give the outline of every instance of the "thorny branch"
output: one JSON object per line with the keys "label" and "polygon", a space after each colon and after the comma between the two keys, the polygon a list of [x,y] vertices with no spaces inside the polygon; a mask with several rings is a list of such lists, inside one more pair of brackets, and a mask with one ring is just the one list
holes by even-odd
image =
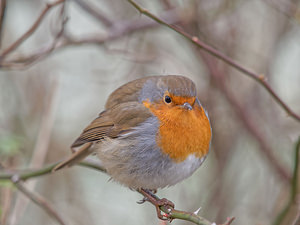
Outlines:
{"label": "thorny branch", "polygon": [[[173,207],[169,206],[161,206],[160,209],[165,213],[168,218],[170,222],[174,219],[179,219],[192,222],[192,223],[200,225],[212,225],[217,223],[212,223],[204,218],[197,215],[199,214],[200,208],[194,212],[190,213],[191,212],[186,212],[174,209]],[[229,225],[232,223],[235,218],[233,217],[229,218],[228,218],[226,222],[219,225]],[[136,190],[141,194],[144,195],[144,192],[140,190]],[[156,195],[152,195],[154,196],[156,200],[160,200]],[[146,196],[145,196],[146,198],[148,197]]]}
{"label": "thorny branch", "polygon": [[[57,166],[60,162],[49,165],[42,168],[29,171],[22,171],[0,172],[0,180],[9,180],[13,182],[17,187],[21,191],[39,205],[50,214],[54,217],[53,212],[51,212],[52,208],[40,198],[30,193],[22,186],[21,187],[20,181],[24,181],[33,178],[49,174],[52,172],[53,168]],[[162,211],[170,215],[170,218],[184,220],[189,221],[195,224],[202,225],[211,225],[216,223],[210,222],[204,218],[197,215],[197,212],[193,213],[194,212],[187,212],[165,207],[161,207]],[[106,170],[102,166],[97,163],[92,163],[87,160],[79,163],[78,165],[89,168],[106,173]],[[235,218],[229,218],[223,225],[230,225]],[[60,224],[63,224],[62,219]],[[157,200],[159,198],[156,196]]]}
{"label": "thorny branch", "polygon": [[264,75],[258,74],[246,68],[231,58],[209,45],[205,43],[198,38],[189,34],[177,27],[173,25],[166,22],[140,6],[133,0],[128,0],[128,2],[134,6],[140,13],[145,15],[160,24],[165,26],[178,33],[184,37],[189,41],[207,52],[212,55],[230,65],[239,71],[260,83],[269,93],[280,106],[293,118],[300,122],[300,116],[290,109],[284,102],[275,92],[266,80]]}

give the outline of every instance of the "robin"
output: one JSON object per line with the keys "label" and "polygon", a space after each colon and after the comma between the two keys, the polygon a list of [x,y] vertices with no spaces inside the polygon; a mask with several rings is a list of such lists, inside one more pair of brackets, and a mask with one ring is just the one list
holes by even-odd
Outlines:
{"label": "robin", "polygon": [[[104,111],[84,129],[80,136],[74,142],[70,148],[74,149],[81,146],[82,148],[76,152],[67,160],[58,165],[55,170],[74,164],[92,152],[96,152],[102,164],[112,179],[132,189],[142,191],[144,195],[148,196],[146,200],[153,199],[153,191],[158,189],[173,185],[192,175],[195,170],[203,163],[209,150],[212,135],[210,123],[207,113],[198,99],[195,84],[189,79],[183,76],[169,75],[167,76],[151,76],[135,80],[125,84],[114,91],[107,100]],[[159,207],[163,205],[174,207],[173,203],[165,199],[155,202],[158,216],[161,220],[163,217],[160,213]]]}

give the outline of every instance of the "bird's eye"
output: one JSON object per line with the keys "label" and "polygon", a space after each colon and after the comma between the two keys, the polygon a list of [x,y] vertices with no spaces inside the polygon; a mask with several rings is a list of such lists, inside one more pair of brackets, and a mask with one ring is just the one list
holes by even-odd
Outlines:
{"label": "bird's eye", "polygon": [[167,104],[171,103],[172,101],[170,97],[171,96],[166,95],[164,99]]}

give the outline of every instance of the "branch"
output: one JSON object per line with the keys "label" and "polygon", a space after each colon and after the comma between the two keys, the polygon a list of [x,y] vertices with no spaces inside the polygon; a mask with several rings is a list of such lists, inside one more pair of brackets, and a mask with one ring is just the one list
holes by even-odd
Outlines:
{"label": "branch", "polygon": [[[24,181],[28,179],[37,177],[41,176],[46,175],[52,172],[53,168],[59,164],[61,162],[57,162],[39,169],[31,170],[22,170],[18,171],[0,172],[0,180],[11,180],[16,174],[19,178],[19,179]],[[106,172],[105,168],[98,164],[89,162],[89,161],[86,160],[81,162],[77,165],[81,166],[95,169],[102,172],[106,173]]]}
{"label": "branch", "polygon": [[230,65],[239,71],[253,79],[263,86],[275,100],[287,113],[289,115],[293,118],[300,122],[300,116],[291,110],[285,103],[275,92],[268,83],[263,75],[254,72],[248,69],[241,65],[237,62],[216,49],[207,44],[203,42],[197,37],[193,36],[174,26],[160,19],[153,14],[148,11],[140,6],[132,0],[127,1],[134,6],[140,13],[145,15],[160,24],[165,26],[178,33],[184,37],[189,41],[207,52],[212,55]]}
{"label": "branch", "polygon": [[[194,212],[188,212],[177,210],[170,206],[161,206],[160,209],[161,210],[165,213],[166,213],[166,217],[170,220],[170,222],[174,219],[178,219],[188,221],[198,225],[216,225],[216,223],[213,223],[198,215],[200,208]],[[233,221],[235,218],[233,217],[231,218],[230,218],[222,225],[230,225]],[[155,195],[152,195],[157,201],[162,200]],[[137,190],[140,194],[144,195],[143,191],[139,190]],[[150,203],[154,205],[151,201]],[[146,198],[148,197],[146,196],[145,196]]]}
{"label": "branch", "polygon": [[25,195],[31,200],[43,209],[44,209],[47,214],[51,217],[55,219],[58,223],[62,225],[66,225],[66,224],[58,213],[47,203],[45,199],[35,193],[32,192],[27,189],[22,183],[18,175],[14,175],[11,180],[19,191],[20,191]]}
{"label": "branch", "polygon": [[37,19],[31,27],[20,37],[13,43],[1,53],[0,58],[0,60],[2,60],[9,54],[17,48],[29,37],[33,34],[45,17],[48,11],[55,6],[56,6],[64,2],[66,0],[59,0],[53,3],[49,4],[48,3]]}
{"label": "branch", "polygon": [[[26,180],[37,177],[45,175],[50,174],[55,166],[57,166],[60,162],[55,163],[43,168],[29,171],[24,171],[4,172],[0,172],[0,180],[8,180],[13,181],[18,188],[20,187],[18,181],[21,180]],[[204,218],[197,215],[197,211],[193,213],[189,212],[182,211],[167,207],[161,206],[161,210],[169,215],[171,219],[177,219],[189,221],[195,224],[202,225],[209,225],[216,224],[208,221]],[[97,163],[93,163],[87,160],[83,161],[78,164],[80,166],[89,168],[106,173],[106,169]],[[230,218],[222,225],[230,225],[235,218]],[[44,205],[42,206],[36,202],[37,199],[31,195],[25,194],[29,197],[34,199],[33,201],[38,204],[46,210],[47,210]],[[22,187],[20,189],[24,194]],[[156,195],[155,198],[159,199]]]}
{"label": "branch", "polygon": [[[293,172],[293,176],[291,180],[290,197],[290,198],[287,204],[279,214],[275,220],[273,224],[275,225],[279,225],[282,224],[282,223],[288,214],[294,203],[295,204],[297,200],[297,199],[298,179],[299,169],[299,162],[300,144],[300,137],[299,137],[295,147],[294,166]],[[300,216],[298,219],[299,220]]]}
{"label": "branch", "polygon": [[[10,60],[10,61],[2,61],[0,56],[0,65],[1,69],[15,70],[16,69],[24,69],[32,65],[58,51],[70,46],[95,45],[101,45],[118,39],[124,36],[135,32],[154,27],[158,25],[155,21],[153,21],[146,19],[140,18],[134,20],[124,21],[120,21],[116,22],[108,29],[107,34],[103,35],[95,34],[91,34],[87,36],[79,37],[75,37],[69,34],[63,32],[58,36],[49,44],[37,50],[29,55]],[[162,17],[168,21],[172,24],[179,22],[182,18],[177,14],[182,14],[177,10],[172,9],[172,10],[165,11]]]}

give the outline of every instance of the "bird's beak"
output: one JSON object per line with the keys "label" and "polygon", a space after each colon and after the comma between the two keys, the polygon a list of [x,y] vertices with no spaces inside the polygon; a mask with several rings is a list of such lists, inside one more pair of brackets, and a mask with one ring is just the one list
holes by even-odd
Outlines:
{"label": "bird's beak", "polygon": [[187,102],[186,102],[181,106],[185,109],[187,110],[191,110],[194,108]]}

